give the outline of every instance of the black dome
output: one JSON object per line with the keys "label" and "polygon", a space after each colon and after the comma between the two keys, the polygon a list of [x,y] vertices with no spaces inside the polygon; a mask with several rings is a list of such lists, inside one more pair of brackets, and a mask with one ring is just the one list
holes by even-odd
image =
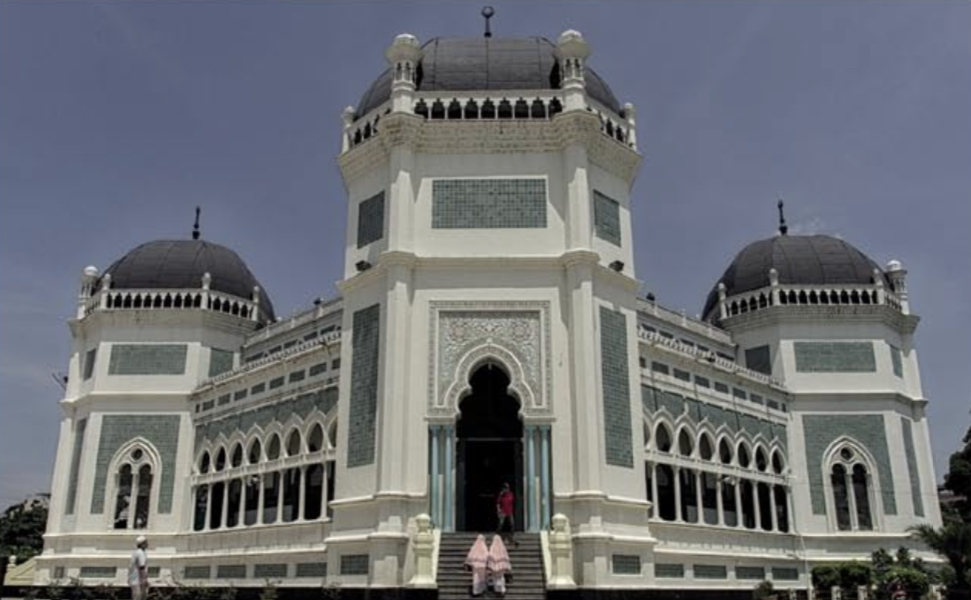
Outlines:
{"label": "black dome", "polygon": [[[559,89],[558,74],[553,75],[557,65],[554,55],[555,45],[547,39],[539,37],[521,38],[483,38],[434,38],[423,45],[424,56],[420,64],[420,77],[417,85],[418,91],[536,90]],[[357,116],[362,116],[390,99],[392,76],[389,68],[377,78],[363,95],[357,109]],[[586,93],[609,109],[619,114],[622,108],[610,88],[593,70],[585,68]]]}
{"label": "black dome", "polygon": [[111,289],[201,289],[203,275],[208,272],[211,276],[210,289],[233,295],[243,299],[251,299],[254,286],[260,286],[260,315],[267,320],[274,320],[273,307],[267,294],[241,258],[233,251],[221,245],[201,240],[160,240],[146,243],[133,249],[106,269],[105,274],[111,274]]}
{"label": "black dome", "polygon": [[[873,269],[878,269],[884,279],[884,284],[890,287],[882,270],[873,260],[847,242],[825,235],[800,236],[796,235],[781,235],[751,243],[740,251],[719,280],[726,286],[726,295],[730,296],[770,286],[769,269],[776,268],[781,284],[873,284]],[[717,283],[709,294],[703,312],[705,319],[717,318],[718,290]]]}

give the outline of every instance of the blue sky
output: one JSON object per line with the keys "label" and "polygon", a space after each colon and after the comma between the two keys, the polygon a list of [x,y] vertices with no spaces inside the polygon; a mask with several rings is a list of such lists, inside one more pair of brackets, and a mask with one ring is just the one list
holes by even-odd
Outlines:
{"label": "blue sky", "polygon": [[[279,314],[307,307],[315,296],[334,296],[341,262],[346,197],[336,164],[343,107],[354,104],[384,66],[383,51],[398,32],[430,37],[481,35],[480,4],[468,2],[231,2],[7,2],[0,3],[0,458],[0,505],[49,488],[58,427],[60,390],[49,374],[65,370],[71,341],[66,322],[73,314],[81,270],[89,263],[103,268],[141,241],[189,235],[195,205],[203,206],[203,236],[238,250],[270,293]],[[646,158],[633,191],[638,276],[663,304],[695,314],[728,262],[746,242],[773,234],[777,197],[785,197],[791,232],[839,234],[881,263],[898,258],[908,268],[912,308],[923,317],[917,339],[939,478],[971,419],[971,280],[969,276],[971,208],[971,4],[964,2],[496,2],[495,35],[555,37],[567,27],[581,30],[594,49],[589,65],[609,82],[619,99],[637,105],[639,145]]]}

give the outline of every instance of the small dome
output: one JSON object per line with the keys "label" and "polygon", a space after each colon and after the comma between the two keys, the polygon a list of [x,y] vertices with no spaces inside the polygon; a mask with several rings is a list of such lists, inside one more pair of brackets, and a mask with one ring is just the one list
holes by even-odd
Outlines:
{"label": "small dome", "polygon": [[221,245],[201,240],[160,240],[143,244],[133,249],[106,269],[105,274],[111,274],[111,289],[200,289],[203,277],[208,272],[211,276],[210,289],[248,300],[252,298],[254,286],[260,286],[260,311],[262,319],[271,321],[275,318],[272,304],[266,292],[241,258],[233,251]]}
{"label": "small dome", "polygon": [[778,272],[780,284],[872,284],[874,268],[878,270],[889,289],[890,285],[877,263],[846,241],[823,235],[802,236],[796,235],[779,235],[772,238],[757,241],[749,244],[739,252],[709,294],[703,312],[704,318],[709,321],[717,319],[718,283],[724,283],[727,297],[770,286],[769,271],[774,268]]}
{"label": "small dome", "polygon": [[[554,55],[555,45],[547,39],[539,37],[519,38],[483,38],[434,38],[423,45],[424,56],[419,66],[418,91],[545,90],[559,89],[559,70]],[[389,68],[375,80],[361,98],[357,108],[357,116],[362,116],[390,99],[392,76]],[[588,95],[617,114],[623,113],[620,104],[607,84],[589,67],[585,69],[586,90]]]}

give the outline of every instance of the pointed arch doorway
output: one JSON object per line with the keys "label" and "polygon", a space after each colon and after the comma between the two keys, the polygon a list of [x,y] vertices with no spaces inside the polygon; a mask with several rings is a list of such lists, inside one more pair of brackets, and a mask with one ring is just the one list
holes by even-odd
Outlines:
{"label": "pointed arch doorway", "polygon": [[516,529],[521,531],[525,522],[523,512],[523,424],[520,418],[520,404],[508,391],[510,378],[503,368],[491,361],[476,368],[470,377],[471,391],[459,404],[459,417],[456,427],[456,529],[460,531],[494,531],[497,523],[496,498],[503,484],[508,482],[516,496],[515,519]]}

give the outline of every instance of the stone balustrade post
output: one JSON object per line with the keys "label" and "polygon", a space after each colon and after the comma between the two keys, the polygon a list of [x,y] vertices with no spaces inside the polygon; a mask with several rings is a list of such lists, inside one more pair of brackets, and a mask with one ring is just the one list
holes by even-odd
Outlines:
{"label": "stone balustrade post", "polygon": [[551,530],[549,534],[550,574],[547,584],[547,589],[572,589],[576,588],[573,572],[572,539],[568,517],[559,513],[551,518]]}
{"label": "stone balustrade post", "polygon": [[433,569],[434,561],[435,537],[431,517],[427,514],[423,513],[415,517],[416,531],[413,537],[415,568],[414,574],[409,583],[409,587],[422,588],[434,588],[436,584],[435,574]]}

